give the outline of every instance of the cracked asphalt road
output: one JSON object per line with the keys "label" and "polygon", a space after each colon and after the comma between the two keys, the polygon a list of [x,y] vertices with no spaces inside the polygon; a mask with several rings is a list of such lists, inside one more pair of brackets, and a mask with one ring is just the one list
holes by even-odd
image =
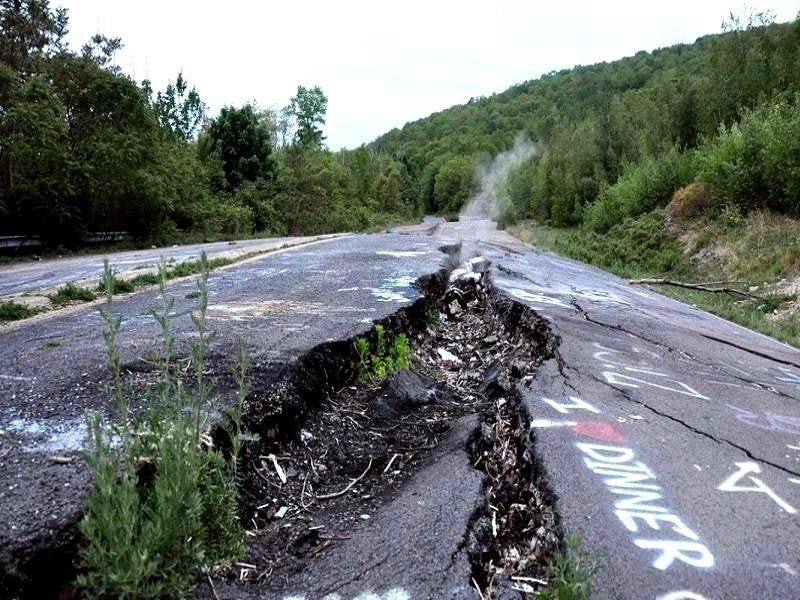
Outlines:
{"label": "cracked asphalt road", "polygon": [[[229,360],[239,336],[245,337],[256,369],[296,359],[318,343],[362,334],[376,321],[419,297],[412,281],[442,267],[441,243],[463,241],[462,258],[480,254],[490,260],[495,289],[545,317],[558,340],[556,356],[545,362],[529,386],[521,388],[539,463],[546,473],[564,531],[582,531],[585,549],[600,555],[604,565],[594,582],[599,597],[673,600],[800,597],[800,351],[582,264],[533,250],[487,222],[467,220],[456,223],[430,222],[401,234],[357,236],[304,247],[212,273],[210,318],[221,334],[212,350],[220,360]],[[80,422],[86,407],[103,407],[95,385],[107,376],[95,306],[0,330],[0,481],[0,557],[4,571],[19,565],[32,541],[53,539],[78,517],[89,479],[79,464],[53,464],[46,456],[74,451],[81,446]],[[459,553],[471,508],[480,494],[480,482],[458,445],[443,448],[391,506],[318,561],[312,570],[260,597],[316,599],[323,589],[339,589],[341,598],[392,599],[470,597],[468,565]],[[155,327],[144,313],[155,301],[151,290],[122,298],[116,305],[126,316],[121,342],[124,362],[137,365],[154,347]],[[183,345],[188,338],[191,281],[172,283],[176,298],[175,325]]]}
{"label": "cracked asphalt road", "polygon": [[654,598],[673,600],[707,598],[799,598],[800,589],[800,351],[587,266],[533,250],[501,232],[471,236],[470,222],[440,226],[438,235],[445,238],[467,238],[469,250],[492,260],[495,287],[545,317],[560,340],[557,356],[543,365],[531,386],[522,389],[530,417],[536,452],[558,501],[556,505],[564,531],[582,531],[585,547],[601,556],[605,566],[596,577],[595,592],[606,598]]}

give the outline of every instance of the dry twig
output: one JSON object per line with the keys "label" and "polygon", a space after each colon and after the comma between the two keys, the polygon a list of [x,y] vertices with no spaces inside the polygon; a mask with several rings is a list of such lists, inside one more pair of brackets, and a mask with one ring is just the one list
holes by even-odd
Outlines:
{"label": "dry twig", "polygon": [[721,293],[725,293],[736,297],[745,298],[756,301],[763,301],[765,298],[733,288],[727,287],[710,287],[718,282],[693,283],[676,281],[664,278],[647,278],[645,279],[632,279],[628,282],[633,285],[643,285],[647,284],[656,285],[666,285],[708,292]]}
{"label": "dry twig", "polygon": [[329,494],[320,495],[316,495],[316,498],[320,500],[325,499],[329,499],[341,496],[345,494],[359,481],[364,478],[371,468],[374,459],[370,458],[369,463],[367,467],[363,473],[358,477],[354,479],[343,489],[341,491]]}

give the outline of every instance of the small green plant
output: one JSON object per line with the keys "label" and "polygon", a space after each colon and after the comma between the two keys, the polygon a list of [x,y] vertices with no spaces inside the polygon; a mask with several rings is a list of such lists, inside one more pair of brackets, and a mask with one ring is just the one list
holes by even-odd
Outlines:
{"label": "small green plant", "polygon": [[59,339],[55,338],[57,339],[51,339],[46,341],[42,344],[42,348],[46,349],[53,348],[57,348],[62,346],[63,342]]}
{"label": "small green plant", "polygon": [[239,385],[236,408],[226,410],[231,422],[223,424],[230,437],[229,461],[204,433],[206,416],[214,407],[213,384],[204,373],[210,335],[206,325],[208,267],[203,254],[198,285],[198,301],[192,317],[195,333],[191,348],[191,383],[184,383],[173,360],[175,342],[169,319],[175,300],[166,294],[166,262],[159,267],[162,306],[150,312],[162,332],[158,381],[147,394],[145,405],[135,412],[128,406],[133,391],[122,384],[120,356],[116,344],[122,320],[110,312],[114,276],[106,261],[103,279],[107,302],[101,311],[105,326],[103,332],[112,375],[108,389],[117,417],[109,424],[97,412],[87,415],[89,446],[86,459],[95,477],[95,487],[89,498],[87,511],[79,527],[85,541],[80,553],[82,570],[75,584],[92,597],[135,598],[186,597],[196,577],[214,565],[240,557],[245,549],[245,536],[237,515],[237,478],[240,452],[244,441],[251,438],[242,429],[242,404],[247,393],[247,355],[242,345],[236,379]]}
{"label": "small green plant", "polygon": [[0,302],[0,322],[12,321],[24,319],[35,315],[42,311],[14,301]]}
{"label": "small green plant", "polygon": [[[97,291],[103,294],[107,294],[109,290],[113,294],[129,293],[135,290],[134,284],[129,280],[121,279],[112,271],[103,275],[97,286]],[[107,265],[107,259],[103,261]]]}
{"label": "small green plant", "polygon": [[355,343],[356,350],[358,357],[358,381],[363,382],[381,380],[400,370],[410,368],[412,363],[412,353],[407,336],[401,333],[395,336],[388,336],[384,326],[377,324],[374,328],[374,340],[371,344],[367,338],[358,338]]}
{"label": "small green plant", "polygon": [[591,596],[591,580],[600,569],[601,563],[598,557],[583,550],[579,533],[565,535],[564,542],[564,551],[555,556],[551,564],[551,572],[550,583],[548,587],[538,592],[537,597],[546,600],[589,600]]}
{"label": "small green plant", "polygon": [[440,324],[441,314],[439,306],[436,302],[429,302],[426,307],[426,324],[429,328],[434,329],[438,328]]}
{"label": "small green plant", "polygon": [[[168,277],[171,279],[174,278],[187,276],[200,273],[204,267],[201,260],[186,260],[175,265],[169,269]],[[213,270],[232,263],[232,260],[224,257],[218,257],[205,261],[205,268],[209,270]]]}
{"label": "small green plant", "polygon": [[54,293],[48,296],[51,303],[57,306],[63,305],[72,302],[88,302],[95,299],[95,294],[89,289],[70,282],[61,287]]}
{"label": "small green plant", "polygon": [[154,273],[145,273],[134,276],[129,282],[136,288],[152,285],[158,284],[160,280],[159,274]]}

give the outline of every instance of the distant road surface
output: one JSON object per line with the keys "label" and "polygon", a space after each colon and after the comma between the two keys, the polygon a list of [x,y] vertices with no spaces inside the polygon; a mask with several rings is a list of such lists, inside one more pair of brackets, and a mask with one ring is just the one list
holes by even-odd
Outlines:
{"label": "distant road surface", "polygon": [[103,258],[108,257],[114,269],[122,276],[136,274],[156,268],[162,256],[169,261],[179,262],[198,258],[203,250],[210,258],[221,257],[235,259],[248,254],[265,252],[327,238],[332,236],[316,236],[312,237],[288,237],[205,243],[99,254],[92,254],[63,258],[21,262],[0,267],[0,298],[49,291],[70,282],[97,282],[103,273]]}

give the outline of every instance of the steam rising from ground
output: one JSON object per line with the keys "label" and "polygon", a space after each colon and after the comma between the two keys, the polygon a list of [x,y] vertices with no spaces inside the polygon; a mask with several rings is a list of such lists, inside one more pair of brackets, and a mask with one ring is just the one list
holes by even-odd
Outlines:
{"label": "steam rising from ground", "polygon": [[497,220],[510,201],[508,190],[509,175],[527,160],[539,152],[538,146],[529,140],[525,134],[519,134],[516,139],[513,148],[497,155],[491,162],[482,164],[478,167],[479,191],[472,196],[461,211],[462,216],[482,218]]}

